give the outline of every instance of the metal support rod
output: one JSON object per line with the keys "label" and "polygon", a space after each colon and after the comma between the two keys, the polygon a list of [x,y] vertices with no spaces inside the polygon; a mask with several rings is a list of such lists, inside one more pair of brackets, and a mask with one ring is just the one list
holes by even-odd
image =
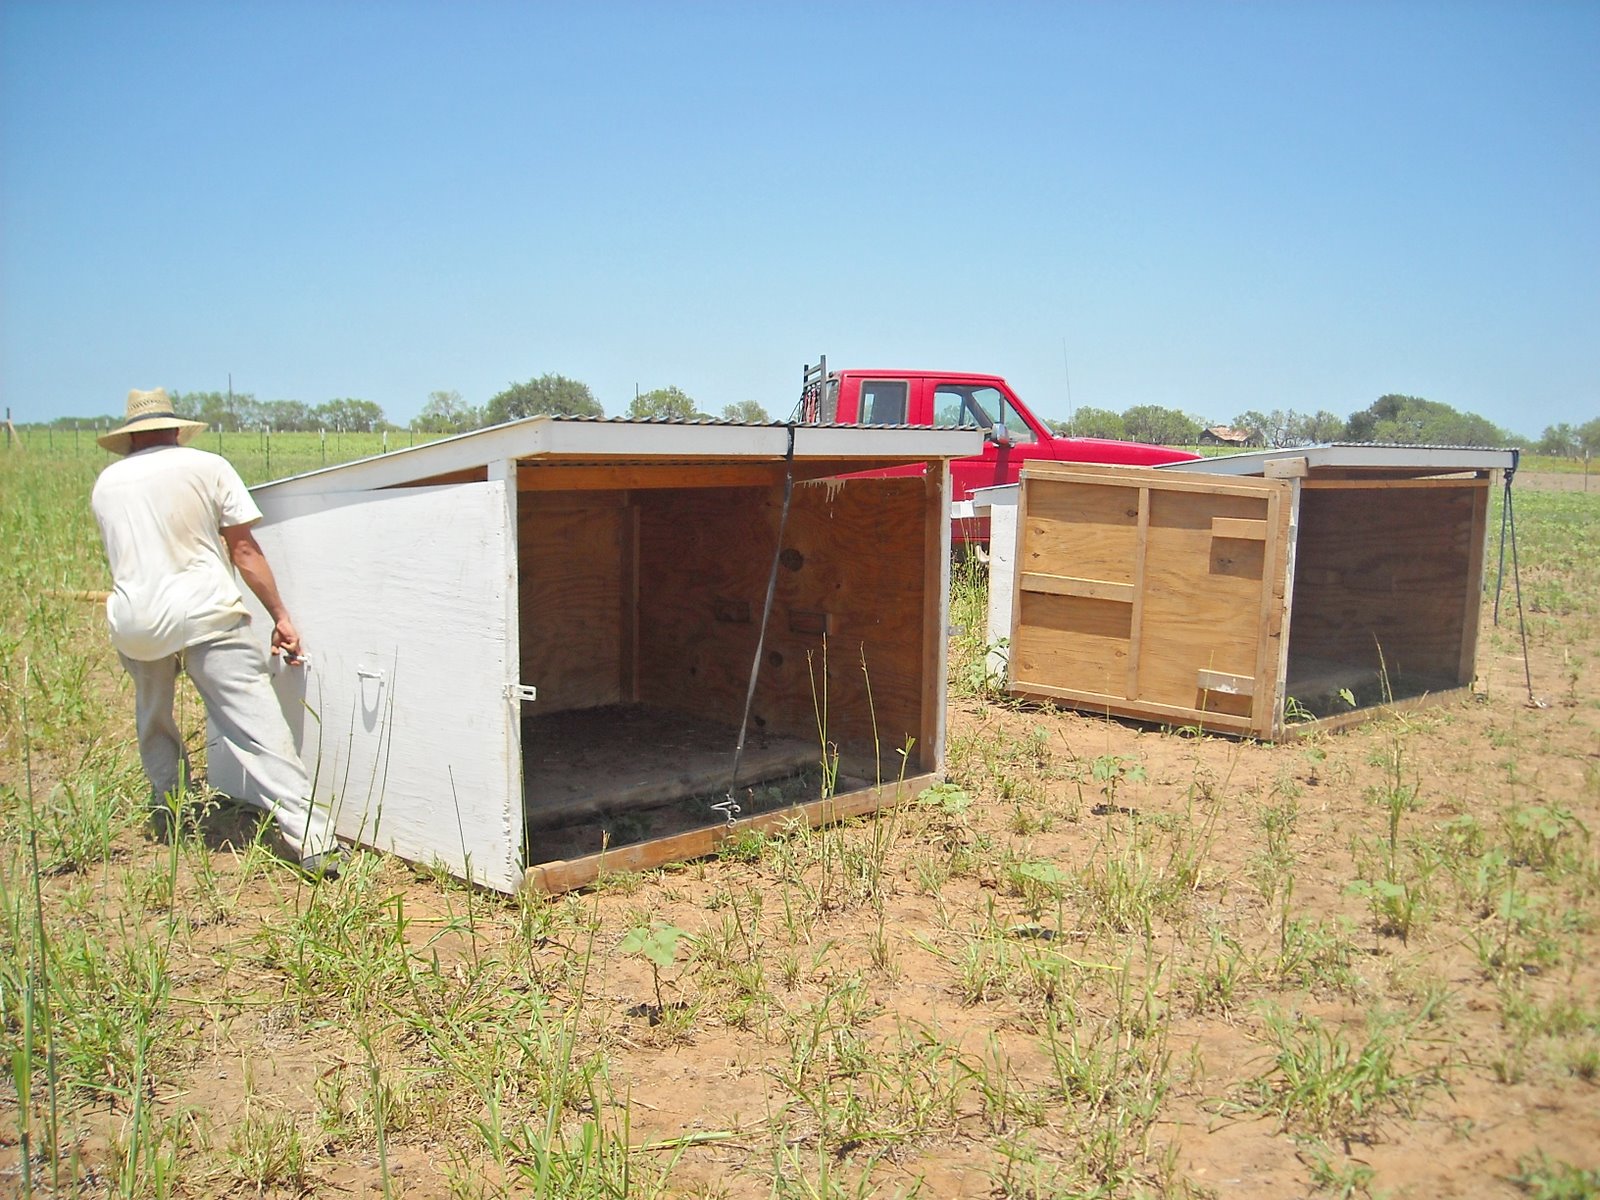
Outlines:
{"label": "metal support rod", "polygon": [[786,527],[790,509],[794,482],[794,459],[795,425],[791,421],[788,425],[787,447],[785,457],[786,469],[783,500],[769,579],[735,752],[728,791],[724,800],[709,806],[723,814],[729,824],[733,824],[736,815],[742,811],[734,795],[742,755],[746,740],[749,718],[764,651],[764,643],[774,601]]}

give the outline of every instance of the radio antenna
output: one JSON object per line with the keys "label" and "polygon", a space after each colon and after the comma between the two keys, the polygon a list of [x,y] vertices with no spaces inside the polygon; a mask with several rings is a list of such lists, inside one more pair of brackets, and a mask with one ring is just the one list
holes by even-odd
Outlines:
{"label": "radio antenna", "polygon": [[1075,424],[1075,407],[1073,402],[1070,379],[1070,367],[1068,359],[1066,339],[1063,335],[1062,340],[1063,364],[1066,383],[1066,390],[1069,407],[1069,431],[1076,432],[1072,429]]}

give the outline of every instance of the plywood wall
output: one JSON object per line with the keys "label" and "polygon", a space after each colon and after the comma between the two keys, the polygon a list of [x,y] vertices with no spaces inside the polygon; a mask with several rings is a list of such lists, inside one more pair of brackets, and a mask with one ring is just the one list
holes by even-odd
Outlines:
{"label": "plywood wall", "polygon": [[520,587],[520,665],[522,682],[537,687],[538,697],[528,712],[553,712],[594,707],[633,699],[635,594],[633,553],[637,512],[622,491],[564,492],[523,492],[518,497],[518,548]]}
{"label": "plywood wall", "polygon": [[1102,711],[1265,733],[1273,721],[1282,630],[1289,514],[1289,484],[1264,480],[1217,482],[1164,473],[1061,465],[1028,470],[1023,491],[1011,662],[1013,691],[1062,699]]}
{"label": "plywood wall", "polygon": [[1291,672],[1308,660],[1336,663],[1399,675],[1415,675],[1444,684],[1468,684],[1472,676],[1470,644],[1476,630],[1486,481],[1463,481],[1460,485],[1396,488],[1372,485],[1331,488],[1308,487],[1302,498],[1290,650]]}
{"label": "plywood wall", "polygon": [[[871,773],[881,753],[890,778],[900,769],[893,750],[923,735],[930,695],[927,664],[928,538],[938,536],[928,480],[913,478],[803,484],[794,493],[750,728],[818,738],[817,706],[827,704],[826,736],[853,758],[846,768]],[[782,488],[718,488],[638,493],[639,696],[642,701],[737,723],[742,713],[779,523]]]}

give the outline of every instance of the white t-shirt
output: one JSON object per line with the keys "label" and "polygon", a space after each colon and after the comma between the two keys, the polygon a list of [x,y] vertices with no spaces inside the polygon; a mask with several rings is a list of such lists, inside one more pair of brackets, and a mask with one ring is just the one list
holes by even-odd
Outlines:
{"label": "white t-shirt", "polygon": [[255,522],[263,516],[234,468],[223,457],[190,447],[157,446],[129,455],[108,465],[96,480],[91,501],[110,565],[114,586],[106,607],[112,643],[119,652],[134,660],[155,661],[234,627],[248,613],[220,529]]}

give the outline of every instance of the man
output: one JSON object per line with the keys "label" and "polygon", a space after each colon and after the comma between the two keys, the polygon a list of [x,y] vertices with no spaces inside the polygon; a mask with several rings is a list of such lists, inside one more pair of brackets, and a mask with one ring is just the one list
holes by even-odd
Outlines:
{"label": "man", "polygon": [[269,565],[249,527],[263,516],[233,467],[222,457],[186,445],[206,425],[177,417],[163,389],[129,392],[125,424],[96,440],[122,458],[106,467],[93,488],[92,503],[114,582],[106,609],[112,642],[135,685],[137,734],[142,765],[152,787],[152,818],[158,832],[164,831],[188,781],[189,762],[173,710],[177,673],[184,669],[196,686],[213,727],[245,767],[247,794],[236,798],[271,815],[302,868],[311,878],[338,876],[340,854],[328,812],[311,804],[309,780],[268,678],[266,657],[248,629],[250,621],[234,572],[236,568],[272,618],[271,651],[293,666],[302,662],[300,642]]}

